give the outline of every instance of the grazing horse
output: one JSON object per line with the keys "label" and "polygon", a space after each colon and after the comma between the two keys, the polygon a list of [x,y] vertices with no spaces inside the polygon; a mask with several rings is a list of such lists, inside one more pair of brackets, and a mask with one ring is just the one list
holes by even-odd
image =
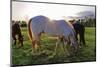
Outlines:
{"label": "grazing horse", "polygon": [[49,36],[54,37],[58,37],[58,39],[56,43],[56,45],[55,52],[57,48],[57,44],[58,46],[59,42],[64,41],[65,44],[69,43],[67,42],[70,41],[70,45],[74,47],[78,46],[77,45],[77,42],[75,38],[75,33],[73,28],[64,20],[51,20],[47,17],[41,15],[39,16],[34,17],[29,20],[28,27],[29,37],[32,43],[33,48],[35,48],[35,44],[39,45],[40,47],[40,37],[42,33],[44,33],[48,35]]}
{"label": "grazing horse", "polygon": [[[23,36],[22,35],[20,26],[18,22],[16,22],[12,24],[12,37],[14,41],[14,45],[16,45],[16,41],[18,38],[19,44],[21,44],[20,47],[23,46]],[[16,36],[18,36],[16,37]],[[19,37],[17,38],[17,37]]]}
{"label": "grazing horse", "polygon": [[80,45],[81,43],[84,47],[85,45],[85,35],[84,37],[85,33],[85,28],[82,24],[76,23],[74,23],[73,26],[75,30],[76,34],[76,40],[78,40],[78,35],[79,33],[80,41]]}

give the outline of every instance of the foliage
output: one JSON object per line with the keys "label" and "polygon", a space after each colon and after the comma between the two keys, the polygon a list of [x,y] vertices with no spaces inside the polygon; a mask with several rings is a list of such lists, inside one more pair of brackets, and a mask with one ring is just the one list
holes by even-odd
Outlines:
{"label": "foliage", "polygon": [[86,27],[96,27],[96,19],[88,18],[84,19],[80,19],[82,20],[79,22],[78,20],[78,23],[81,23],[83,25]]}
{"label": "foliage", "polygon": [[27,27],[26,21],[22,20],[24,21],[16,20],[18,21],[12,20],[12,25],[14,22],[18,22],[19,23],[21,27]]}

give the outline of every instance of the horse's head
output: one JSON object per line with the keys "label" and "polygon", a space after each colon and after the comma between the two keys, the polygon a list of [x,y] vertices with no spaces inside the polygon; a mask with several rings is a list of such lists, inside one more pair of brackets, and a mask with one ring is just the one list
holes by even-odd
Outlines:
{"label": "horse's head", "polygon": [[74,35],[72,35],[70,36],[71,46],[76,47],[78,46],[78,43]]}

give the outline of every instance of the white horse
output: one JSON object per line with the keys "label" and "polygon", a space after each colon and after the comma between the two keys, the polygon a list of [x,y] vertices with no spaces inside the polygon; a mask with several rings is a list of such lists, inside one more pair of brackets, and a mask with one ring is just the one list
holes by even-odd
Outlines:
{"label": "white horse", "polygon": [[56,43],[56,45],[55,52],[57,48],[57,46],[61,40],[62,41],[66,44],[69,42],[70,42],[70,45],[76,47],[77,46],[77,42],[75,38],[75,33],[73,28],[71,27],[73,26],[69,26],[71,25],[64,20],[51,20],[48,18],[44,16],[40,16],[42,15],[38,16],[37,16],[30,19],[28,25],[28,30],[30,39],[32,43],[33,48],[35,48],[35,44],[40,45],[40,37],[42,33],[44,33],[48,35],[49,36],[54,37],[58,37],[58,39]]}

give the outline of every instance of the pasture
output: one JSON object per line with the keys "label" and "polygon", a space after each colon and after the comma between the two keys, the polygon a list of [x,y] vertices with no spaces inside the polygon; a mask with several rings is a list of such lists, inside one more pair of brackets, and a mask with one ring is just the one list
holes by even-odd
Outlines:
{"label": "pasture", "polygon": [[86,47],[84,47],[77,50],[79,51],[74,54],[69,56],[67,56],[67,53],[63,51],[65,50],[62,49],[62,43],[58,46],[57,53],[55,56],[52,55],[54,51],[56,40],[54,39],[48,38],[48,36],[44,35],[41,36],[41,41],[42,39],[41,44],[42,42],[41,47],[41,53],[37,53],[36,55],[32,55],[32,50],[31,43],[28,37],[28,32],[27,28],[23,27],[25,28],[22,28],[22,33],[24,36],[24,46],[22,48],[18,48],[18,43],[15,47],[13,44],[11,44],[12,48],[12,64],[17,65],[30,65],[45,64],[49,64],[58,63],[62,63],[77,62],[82,62],[95,61],[96,59],[96,32],[94,27],[86,27],[85,32],[86,36],[85,34]]}

